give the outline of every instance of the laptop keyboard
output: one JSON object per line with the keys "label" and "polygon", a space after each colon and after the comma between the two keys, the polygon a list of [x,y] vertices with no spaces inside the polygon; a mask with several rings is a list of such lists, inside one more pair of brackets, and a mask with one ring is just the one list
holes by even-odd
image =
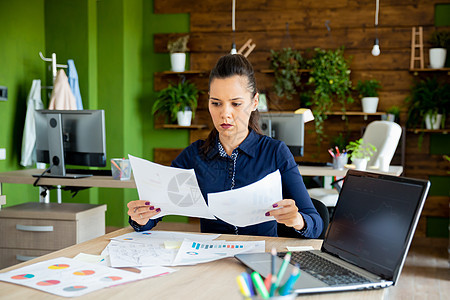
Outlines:
{"label": "laptop keyboard", "polygon": [[[306,272],[314,277],[331,286],[360,283],[370,283],[369,280],[351,271],[308,251],[303,251],[299,252],[292,252],[290,263],[294,265],[298,262],[301,270]],[[278,253],[279,258],[283,258],[286,253],[287,252]]]}

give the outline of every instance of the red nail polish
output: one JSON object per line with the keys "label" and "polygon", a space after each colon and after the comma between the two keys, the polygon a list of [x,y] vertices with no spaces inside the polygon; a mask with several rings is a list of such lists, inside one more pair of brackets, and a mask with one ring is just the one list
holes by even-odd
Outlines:
{"label": "red nail polish", "polygon": [[158,208],[157,207],[156,212],[160,212],[161,210],[162,209]]}
{"label": "red nail polish", "polygon": [[270,216],[270,212],[266,212],[265,215],[266,216]]}
{"label": "red nail polish", "polygon": [[273,204],[273,208],[279,207],[278,206],[278,204]]}
{"label": "red nail polish", "polygon": [[149,209],[149,210],[153,210],[154,208],[154,206],[150,206]]}
{"label": "red nail polish", "polygon": [[150,202],[148,201],[144,203],[146,204],[144,205],[150,205]]}

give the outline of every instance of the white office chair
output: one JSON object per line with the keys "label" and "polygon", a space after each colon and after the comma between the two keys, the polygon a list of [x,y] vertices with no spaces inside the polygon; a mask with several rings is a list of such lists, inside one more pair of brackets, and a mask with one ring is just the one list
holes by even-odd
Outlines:
{"label": "white office chair", "polygon": [[392,159],[396,150],[400,137],[402,133],[402,129],[400,125],[394,122],[386,121],[372,121],[367,127],[362,137],[365,143],[369,143],[375,146],[377,150],[371,158],[368,163],[368,167],[379,168],[383,164],[389,166]]}
{"label": "white office chair", "polygon": [[[367,127],[362,137],[364,141],[375,146],[377,150],[368,163],[368,167],[378,169],[382,164],[389,166],[397,147],[402,131],[401,126],[395,122],[385,121],[372,121]],[[310,197],[318,200],[325,204],[329,209],[335,207],[338,199],[339,190],[329,187],[331,188],[319,188],[307,189]]]}

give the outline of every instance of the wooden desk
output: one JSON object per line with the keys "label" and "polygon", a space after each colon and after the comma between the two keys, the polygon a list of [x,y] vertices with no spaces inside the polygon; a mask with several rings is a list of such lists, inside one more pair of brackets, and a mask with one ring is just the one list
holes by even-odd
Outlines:
{"label": "wooden desk", "polygon": [[[134,178],[122,181],[120,180],[115,180],[110,176],[94,176],[90,177],[74,179],[56,178],[40,178],[38,185],[49,185],[54,186],[59,185],[63,186],[86,187],[122,188],[136,188]],[[27,169],[25,170],[20,170],[0,173],[0,183],[29,184],[33,184],[37,178],[31,176],[33,175],[39,175],[45,170],[37,169]]]}
{"label": "wooden desk", "polygon": [[[298,166],[299,171],[302,176],[335,176],[344,177],[349,169],[350,168],[345,168],[344,170],[340,170],[334,169],[330,166]],[[372,169],[368,168],[367,171],[370,172],[385,174],[396,176],[400,176],[403,172],[403,166],[390,166],[388,172],[383,172],[376,169]]]}
{"label": "wooden desk", "polygon": [[[151,278],[93,292],[81,297],[83,299],[149,299],[153,297],[157,299],[235,299],[243,299],[239,292],[235,277],[245,270],[244,266],[234,258],[227,258],[218,261],[190,266],[175,267],[179,270],[174,273],[155,278]],[[71,258],[81,252],[98,255],[108,245],[109,238],[131,232],[132,228],[124,228],[98,238],[57,251],[35,259],[1,270],[0,272],[8,271],[34,263],[63,256]],[[266,251],[270,252],[271,247],[276,247],[278,251],[286,251],[286,246],[312,246],[319,250],[322,240],[310,240],[283,238],[226,235],[222,235],[218,238],[230,241],[247,241],[266,240]],[[0,282],[0,295],[8,295],[9,299],[61,299],[63,298],[25,287],[4,282]],[[385,292],[384,290],[377,290],[339,293],[323,294],[308,296],[308,299],[331,299],[335,300],[360,299],[382,299]]]}

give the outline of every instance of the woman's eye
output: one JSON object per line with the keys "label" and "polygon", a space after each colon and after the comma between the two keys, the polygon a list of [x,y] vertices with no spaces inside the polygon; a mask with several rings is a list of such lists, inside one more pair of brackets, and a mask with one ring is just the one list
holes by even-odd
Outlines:
{"label": "woman's eye", "polygon": [[211,105],[214,106],[218,106],[221,104],[218,102],[211,102]]}
{"label": "woman's eye", "polygon": [[233,102],[233,106],[237,107],[242,105],[240,104],[242,103]]}

